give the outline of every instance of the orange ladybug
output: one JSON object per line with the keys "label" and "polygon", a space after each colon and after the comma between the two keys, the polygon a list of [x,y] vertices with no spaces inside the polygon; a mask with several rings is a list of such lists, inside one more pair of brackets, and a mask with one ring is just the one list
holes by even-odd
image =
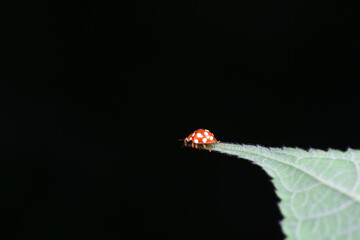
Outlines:
{"label": "orange ladybug", "polygon": [[206,147],[206,144],[218,143],[221,141],[217,141],[213,133],[206,129],[197,129],[184,140],[184,144],[186,147],[188,143],[191,142],[192,142],[191,146],[194,148],[198,148],[198,145],[202,144],[204,148],[210,150],[208,151],[212,151],[210,149]]}

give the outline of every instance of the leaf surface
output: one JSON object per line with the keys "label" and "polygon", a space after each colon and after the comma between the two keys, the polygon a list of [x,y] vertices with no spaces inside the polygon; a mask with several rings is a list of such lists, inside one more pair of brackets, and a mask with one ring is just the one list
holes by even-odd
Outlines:
{"label": "leaf surface", "polygon": [[312,149],[308,151],[296,148],[267,148],[258,146],[223,143],[211,145],[211,150],[247,159],[262,167],[273,179],[277,194],[281,200],[279,206],[284,218],[281,223],[282,228],[288,240],[335,240],[339,239],[354,240],[360,240],[360,151],[350,149],[345,152],[334,150],[325,151]]}

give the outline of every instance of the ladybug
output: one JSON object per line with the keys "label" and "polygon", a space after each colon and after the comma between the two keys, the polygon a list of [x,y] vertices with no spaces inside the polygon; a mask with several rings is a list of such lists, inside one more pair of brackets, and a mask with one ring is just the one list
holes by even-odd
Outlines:
{"label": "ladybug", "polygon": [[206,144],[218,143],[221,141],[217,141],[213,133],[206,129],[197,129],[184,140],[184,144],[186,147],[188,143],[192,141],[192,145],[190,145],[194,148],[197,148],[198,146],[198,145],[202,144],[204,148],[210,150],[208,151],[212,151],[210,149],[206,147]]}

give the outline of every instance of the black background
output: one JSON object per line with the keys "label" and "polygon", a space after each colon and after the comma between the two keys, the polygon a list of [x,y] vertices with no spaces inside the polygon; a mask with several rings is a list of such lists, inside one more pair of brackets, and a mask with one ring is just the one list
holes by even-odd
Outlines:
{"label": "black background", "polygon": [[275,146],[329,149],[360,148],[359,109],[359,14],[355,7],[340,1],[160,1],[13,1],[9,3],[2,36],[5,43],[2,55],[0,96],[1,152],[1,214],[7,222],[3,234],[12,239],[284,239],[279,223],[282,217],[277,207],[278,201],[269,177],[258,167],[243,159],[183,147],[180,141],[197,128],[208,128],[220,141]]}

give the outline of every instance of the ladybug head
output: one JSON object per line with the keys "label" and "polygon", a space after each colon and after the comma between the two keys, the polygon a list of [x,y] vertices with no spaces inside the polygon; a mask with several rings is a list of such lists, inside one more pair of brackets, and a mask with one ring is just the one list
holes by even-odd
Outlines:
{"label": "ladybug head", "polygon": [[179,141],[183,141],[184,142],[184,146],[187,146],[187,143],[191,141],[191,135],[190,135],[184,139],[179,139]]}
{"label": "ladybug head", "polygon": [[189,141],[189,139],[187,138],[183,139],[178,139],[179,141],[183,141],[185,146],[186,146],[186,145]]}
{"label": "ladybug head", "polygon": [[189,136],[184,139],[184,145],[186,146],[188,142],[191,142],[192,140],[192,138],[193,134],[190,134]]}

